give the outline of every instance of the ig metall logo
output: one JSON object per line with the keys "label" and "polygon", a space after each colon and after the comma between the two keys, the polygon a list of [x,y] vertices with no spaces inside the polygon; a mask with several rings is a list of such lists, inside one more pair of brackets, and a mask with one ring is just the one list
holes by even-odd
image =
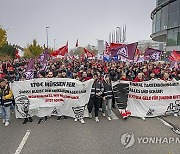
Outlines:
{"label": "ig metall logo", "polygon": [[123,147],[127,149],[128,148],[132,146],[133,146],[134,142],[135,144],[135,140],[134,133],[132,132],[127,132],[129,133],[124,133],[121,137],[121,143],[123,146]]}

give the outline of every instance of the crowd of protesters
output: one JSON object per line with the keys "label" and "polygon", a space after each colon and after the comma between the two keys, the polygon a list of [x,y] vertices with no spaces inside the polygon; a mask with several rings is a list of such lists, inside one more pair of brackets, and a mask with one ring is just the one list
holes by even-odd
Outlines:
{"label": "crowd of protesters", "polygon": [[[38,60],[35,61],[34,70],[34,78],[67,78],[76,79],[83,82],[92,78],[96,79],[95,80],[91,92],[90,100],[88,104],[89,117],[92,118],[92,110],[94,106],[95,110],[95,122],[99,122],[98,115],[99,108],[102,108],[102,115],[105,116],[106,106],[107,104],[107,119],[111,121],[111,109],[113,102],[113,93],[111,85],[111,81],[125,80],[126,81],[140,82],[154,79],[158,79],[166,81],[176,80],[179,81],[180,79],[180,64],[174,68],[170,63],[164,62],[147,62],[135,63],[116,61],[105,62],[101,60],[96,59],[92,60],[84,59],[86,60],[78,59],[71,59],[67,60],[66,58],[62,59],[54,58],[50,58],[45,71],[41,69],[42,67]],[[9,124],[10,116],[8,113],[11,105],[9,103],[13,96],[8,84],[10,82],[26,80],[25,72],[29,63],[30,59],[20,59],[16,60],[11,60],[3,62],[0,62],[0,103],[1,111],[3,122],[7,127]],[[63,117],[64,119],[68,118],[66,116],[62,116],[57,119],[58,121]],[[75,119],[75,121],[79,120],[84,124],[84,119]],[[47,119],[47,117],[42,117],[39,121],[40,124],[43,120],[43,118]],[[26,118],[23,123],[27,123],[28,119]],[[28,120],[32,123],[32,117]]]}

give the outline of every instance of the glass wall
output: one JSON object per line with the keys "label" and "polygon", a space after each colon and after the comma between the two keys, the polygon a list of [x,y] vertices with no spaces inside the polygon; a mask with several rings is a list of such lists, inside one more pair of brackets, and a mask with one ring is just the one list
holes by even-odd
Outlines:
{"label": "glass wall", "polygon": [[168,28],[172,28],[177,26],[180,25],[180,0],[176,0],[178,1],[175,1],[163,7],[159,10],[153,15],[153,19],[152,32],[154,33]]}
{"label": "glass wall", "polygon": [[167,29],[168,25],[168,5],[164,7],[161,9],[161,30],[166,29]]}
{"label": "glass wall", "polygon": [[167,46],[175,46],[180,45],[180,28],[174,28],[176,29],[172,29],[168,31],[167,38],[167,44],[166,42]]}
{"label": "glass wall", "polygon": [[173,27],[178,26],[179,20],[179,3],[180,1],[175,1],[171,3],[170,3],[169,7],[169,11],[168,12],[169,15],[168,20],[169,18],[168,23],[168,28],[172,28]]}
{"label": "glass wall", "polygon": [[[175,46],[180,45],[180,0],[176,0],[176,1],[170,3],[165,6],[164,6],[158,10],[153,14],[152,15],[152,33],[158,33],[158,32],[166,29],[167,30],[167,40],[166,42],[167,46]],[[168,0],[157,0],[157,3],[158,5],[163,3]]]}
{"label": "glass wall", "polygon": [[180,43],[180,29],[179,27],[179,31],[177,35],[177,44],[179,47]]}
{"label": "glass wall", "polygon": [[156,21],[156,14],[154,14],[153,19],[152,29],[152,33],[153,33],[157,32],[155,31]]}
{"label": "glass wall", "polygon": [[159,10],[158,12],[157,10],[156,17],[156,21],[155,25],[156,23],[155,30],[157,32],[161,30],[160,28],[161,28],[160,24],[161,20],[161,10]]}
{"label": "glass wall", "polygon": [[157,6],[169,0],[157,0],[157,4],[156,2]]}

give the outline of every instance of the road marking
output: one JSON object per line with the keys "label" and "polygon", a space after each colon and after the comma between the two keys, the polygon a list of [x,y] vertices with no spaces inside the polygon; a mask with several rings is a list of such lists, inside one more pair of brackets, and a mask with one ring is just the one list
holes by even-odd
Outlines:
{"label": "road marking", "polygon": [[179,126],[172,123],[166,120],[163,116],[160,116],[155,118],[159,120],[162,122],[163,122],[164,125],[170,127],[173,132],[179,135],[180,135],[180,130]]}
{"label": "road marking", "polygon": [[113,120],[117,120],[118,118],[112,110],[111,115]]}
{"label": "road marking", "polygon": [[19,146],[16,151],[15,154],[20,154],[21,150],[22,152],[23,147],[25,144],[29,136],[31,131],[29,130],[28,129],[20,144],[19,145]]}

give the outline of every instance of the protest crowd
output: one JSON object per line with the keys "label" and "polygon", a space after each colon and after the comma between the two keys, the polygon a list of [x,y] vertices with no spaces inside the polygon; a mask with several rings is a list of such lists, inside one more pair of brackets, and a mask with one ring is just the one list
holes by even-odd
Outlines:
{"label": "protest crowd", "polygon": [[[114,95],[111,84],[111,81],[116,81],[120,80],[137,82],[141,82],[156,79],[167,81],[175,80],[180,81],[180,63],[177,67],[173,67],[170,63],[166,62],[150,62],[146,61],[138,63],[131,62],[113,61],[106,62],[102,60],[96,59],[76,59],[58,58],[50,57],[47,62],[46,69],[42,69],[42,65],[37,58],[35,61],[33,69],[31,72],[34,78],[69,78],[78,80],[82,82],[86,81],[92,78],[94,79],[94,82],[91,91],[90,99],[88,104],[89,118],[92,118],[92,111],[94,107],[95,113],[95,121],[98,122],[99,120],[98,116],[100,107],[102,110],[102,115],[106,117],[106,110],[107,112],[107,118],[109,121],[112,120],[111,113],[112,107],[117,108],[115,102]],[[13,83],[15,81],[23,81],[27,79],[27,77],[25,73],[31,60],[22,58],[20,59],[10,60],[8,61],[0,62],[0,99],[1,117],[5,126],[8,126],[10,121],[10,110],[14,108],[15,103],[13,100],[13,96],[12,92],[10,88],[10,83]],[[126,101],[123,100],[119,102],[118,107],[119,111],[122,112],[122,117],[126,117],[131,114],[127,112],[123,112],[124,107],[121,106],[127,106]],[[27,118],[25,118],[23,124],[27,123],[28,121],[33,122],[32,116]],[[39,118],[38,123],[41,123],[44,119],[47,120],[48,116]],[[64,119],[68,118],[65,116],[61,116],[56,118],[57,120]],[[83,117],[82,119],[75,119],[75,121],[79,120],[84,123]]]}

